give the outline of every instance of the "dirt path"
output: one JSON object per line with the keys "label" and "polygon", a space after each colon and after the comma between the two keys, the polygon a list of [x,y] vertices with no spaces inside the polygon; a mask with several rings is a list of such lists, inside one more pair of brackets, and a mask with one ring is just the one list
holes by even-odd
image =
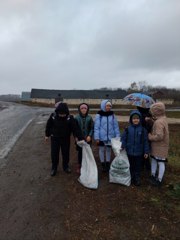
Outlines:
{"label": "dirt path", "polygon": [[[32,122],[18,141],[6,160],[6,165],[0,169],[0,240],[67,240],[91,240],[100,239],[126,240],[149,239],[170,239],[172,240],[179,239],[179,229],[178,200],[170,198],[167,194],[167,188],[165,184],[161,190],[152,188],[148,183],[146,174],[144,174],[142,186],[138,188],[132,187],[125,187],[118,185],[108,183],[108,176],[101,173],[99,163],[99,189],[93,191],[85,188],[78,183],[76,171],[76,153],[72,143],[71,156],[72,174],[66,174],[62,172],[61,165],[57,177],[50,177],[49,173],[51,165],[50,160],[49,144],[45,145],[43,140],[44,132],[44,127],[47,116],[39,116]],[[93,145],[93,150],[98,163],[97,149]],[[166,181],[173,177],[167,175]]]}

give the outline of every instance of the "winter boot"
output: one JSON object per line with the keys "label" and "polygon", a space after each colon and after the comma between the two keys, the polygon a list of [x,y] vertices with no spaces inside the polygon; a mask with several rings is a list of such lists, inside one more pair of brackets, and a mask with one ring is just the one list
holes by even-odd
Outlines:
{"label": "winter boot", "polygon": [[133,184],[136,186],[140,186],[141,184],[140,179],[138,178],[136,179],[134,179]]}
{"label": "winter boot", "polygon": [[55,176],[57,172],[57,169],[55,168],[54,167],[51,171],[50,175],[53,176]]}
{"label": "winter boot", "polygon": [[159,179],[156,179],[156,182],[152,185],[156,187],[161,187],[162,185],[162,181],[159,181]]}
{"label": "winter boot", "polygon": [[110,162],[106,162],[106,171],[109,172],[110,168]]}
{"label": "winter boot", "polygon": [[149,181],[151,185],[155,185],[156,183],[156,177],[152,175],[149,177]]}
{"label": "winter boot", "polygon": [[102,172],[106,172],[106,165],[104,161],[102,164],[101,162],[102,168]]}
{"label": "winter boot", "polygon": [[81,166],[82,165],[78,164],[76,172],[78,173],[76,174],[80,174],[81,172]]}

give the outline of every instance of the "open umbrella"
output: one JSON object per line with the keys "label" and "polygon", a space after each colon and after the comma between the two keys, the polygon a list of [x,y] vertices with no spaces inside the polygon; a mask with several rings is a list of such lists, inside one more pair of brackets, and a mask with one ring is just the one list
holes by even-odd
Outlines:
{"label": "open umbrella", "polygon": [[131,103],[133,105],[144,108],[150,108],[150,107],[154,102],[155,104],[155,102],[152,97],[149,96],[142,93],[133,93],[131,94],[130,94],[123,98],[125,99],[122,99],[126,102]]}

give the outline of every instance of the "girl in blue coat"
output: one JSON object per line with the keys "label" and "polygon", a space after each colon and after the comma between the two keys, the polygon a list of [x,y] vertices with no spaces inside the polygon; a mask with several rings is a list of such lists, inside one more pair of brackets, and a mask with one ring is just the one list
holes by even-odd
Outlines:
{"label": "girl in blue coat", "polygon": [[[111,138],[120,137],[120,132],[118,122],[115,116],[113,111],[111,111],[112,105],[110,101],[111,100],[103,100],[101,103],[101,109],[96,115],[94,125],[94,138],[96,142],[99,147],[99,155],[102,166],[103,171],[109,171],[110,166],[111,152]],[[104,155],[106,152],[106,161]]]}
{"label": "girl in blue coat", "polygon": [[136,110],[135,110],[131,112],[130,117],[129,124],[128,128],[126,128],[122,136],[122,148],[126,149],[130,165],[131,181],[134,185],[139,186],[140,184],[140,176],[142,165],[143,158],[148,158],[148,156],[150,149],[149,150],[148,135],[147,130],[143,127],[142,126],[141,121],[142,117],[140,112]]}

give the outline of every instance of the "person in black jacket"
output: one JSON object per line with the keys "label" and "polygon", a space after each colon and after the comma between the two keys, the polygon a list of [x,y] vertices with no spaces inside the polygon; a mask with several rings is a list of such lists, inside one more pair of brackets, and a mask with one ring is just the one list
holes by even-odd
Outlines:
{"label": "person in black jacket", "polygon": [[78,140],[82,140],[83,138],[81,131],[72,115],[69,115],[69,110],[67,104],[63,102],[59,103],[55,110],[55,112],[51,114],[47,122],[45,132],[45,140],[46,142],[50,136],[51,138],[51,157],[52,163],[51,176],[55,176],[57,172],[57,168],[59,163],[59,155],[60,149],[61,147],[62,159],[62,163],[63,169],[66,173],[70,173],[71,171],[69,164],[70,141],[71,132],[72,134],[73,132],[74,137],[78,139]]}
{"label": "person in black jacket", "polygon": [[[149,133],[151,132],[152,126],[153,125],[151,120],[150,120],[152,116],[151,116],[150,112],[150,108],[147,108],[137,107],[138,111],[141,113],[142,117],[142,125],[147,131]],[[150,158],[148,157],[147,159],[143,158],[142,165],[142,169],[146,169],[149,173],[151,169]]]}

